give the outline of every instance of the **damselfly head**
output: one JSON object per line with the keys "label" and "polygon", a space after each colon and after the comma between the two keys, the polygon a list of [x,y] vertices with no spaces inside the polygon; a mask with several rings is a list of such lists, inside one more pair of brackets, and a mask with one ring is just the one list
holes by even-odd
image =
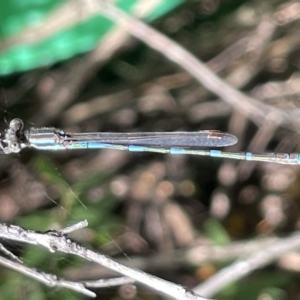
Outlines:
{"label": "damselfly head", "polygon": [[13,118],[9,124],[9,129],[7,129],[15,132],[21,131],[24,127],[24,123],[21,119],[17,118],[14,119]]}
{"label": "damselfly head", "polygon": [[5,130],[5,132],[0,134],[0,151],[4,154],[16,153],[20,152],[22,148],[21,143],[22,138],[24,134],[23,132],[24,124],[22,120],[17,118],[14,118],[9,124],[9,128]]}

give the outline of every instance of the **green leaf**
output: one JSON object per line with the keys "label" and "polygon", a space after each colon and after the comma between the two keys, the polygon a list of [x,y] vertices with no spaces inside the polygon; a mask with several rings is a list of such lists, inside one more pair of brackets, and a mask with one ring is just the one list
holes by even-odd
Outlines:
{"label": "green leaf", "polygon": [[207,236],[217,245],[227,245],[230,241],[230,237],[227,232],[221,224],[220,222],[215,219],[209,219],[205,222],[204,227],[204,229]]}

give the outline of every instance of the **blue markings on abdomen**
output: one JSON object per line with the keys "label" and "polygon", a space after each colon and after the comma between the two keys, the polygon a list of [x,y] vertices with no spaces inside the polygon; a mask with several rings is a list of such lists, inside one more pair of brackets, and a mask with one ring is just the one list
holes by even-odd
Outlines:
{"label": "blue markings on abdomen", "polygon": [[107,148],[106,144],[104,144],[97,142],[89,142],[88,144],[88,148],[91,149],[96,149]]}
{"label": "blue markings on abdomen", "polygon": [[112,145],[111,144],[107,144],[98,142],[88,142],[87,145],[88,148],[91,149],[113,149]]}
{"label": "blue markings on abdomen", "polygon": [[185,154],[185,149],[181,148],[170,148],[169,153],[172,154]]}
{"label": "blue markings on abdomen", "polygon": [[146,149],[142,146],[133,145],[129,145],[128,148],[129,151],[134,152],[144,152],[145,150]]}
{"label": "blue markings on abdomen", "polygon": [[245,155],[245,159],[248,160],[252,160],[252,153],[248,152],[246,152]]}
{"label": "blue markings on abdomen", "polygon": [[211,157],[222,157],[222,152],[218,150],[210,150],[209,152]]}

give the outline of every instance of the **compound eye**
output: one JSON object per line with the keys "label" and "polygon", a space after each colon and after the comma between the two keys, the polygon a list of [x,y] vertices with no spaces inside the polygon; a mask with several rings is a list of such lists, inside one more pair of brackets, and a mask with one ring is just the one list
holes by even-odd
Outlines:
{"label": "compound eye", "polygon": [[10,128],[14,130],[15,131],[21,130],[24,126],[24,124],[22,120],[18,118],[14,118],[16,119],[11,120],[10,125],[9,123]]}
{"label": "compound eye", "polygon": [[19,144],[20,143],[14,142],[10,144],[9,145],[9,150],[12,152],[16,153],[20,152],[21,148]]}

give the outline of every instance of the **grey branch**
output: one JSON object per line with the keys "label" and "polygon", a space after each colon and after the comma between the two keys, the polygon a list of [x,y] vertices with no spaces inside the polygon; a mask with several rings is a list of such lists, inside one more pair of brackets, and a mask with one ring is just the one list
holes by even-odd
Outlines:
{"label": "grey branch", "polygon": [[300,233],[296,233],[289,237],[280,239],[272,245],[266,247],[261,250],[254,253],[246,258],[237,261],[228,267],[223,269],[209,279],[204,283],[195,288],[195,291],[207,297],[209,297],[215,294],[220,290],[229,284],[238,280],[248,275],[255,270],[262,268],[276,260],[286,253],[296,250],[300,249]]}
{"label": "grey branch", "polygon": [[0,264],[7,267],[20,273],[28,276],[50,287],[64,287],[81,293],[91,297],[95,297],[96,295],[95,293],[85,288],[85,284],[76,282],[68,281],[63,279],[59,279],[57,276],[38,271],[38,270],[31,268],[17,262],[13,261],[10,260],[0,256]]}
{"label": "grey branch", "polygon": [[[181,286],[156,277],[141,271],[129,268],[113,260],[107,256],[101,254],[88,249],[82,246],[69,238],[64,232],[70,232],[86,226],[86,220],[60,231],[37,232],[32,230],[27,230],[15,225],[0,224],[0,237],[4,239],[11,240],[36,245],[43,246],[51,252],[61,252],[78,256],[92,262],[97,263],[109,269],[121,274],[147,286],[152,289],[176,299],[185,300],[205,300],[203,298],[193,292],[188,290]],[[57,281],[62,286],[75,288],[74,283]]]}
{"label": "grey branch", "polygon": [[[233,107],[251,119],[259,125],[263,124],[265,116],[271,112],[276,113],[283,126],[290,128],[295,129],[297,123],[299,118],[299,111],[292,112],[288,113],[284,111],[262,103],[251,97],[244,94],[238,90],[233,88],[217,76],[197,58],[178,44],[159,32],[149,26],[143,22],[129,15],[115,6],[108,0],[90,0],[85,2],[89,6],[91,11],[98,10],[101,14],[126,28],[130,34],[141,40],[154,49],[158,51],[169,59],[178,64],[202,84],[210,91],[218,96]],[[272,17],[268,22],[270,27],[274,27]],[[80,2],[82,0],[76,0]]]}

